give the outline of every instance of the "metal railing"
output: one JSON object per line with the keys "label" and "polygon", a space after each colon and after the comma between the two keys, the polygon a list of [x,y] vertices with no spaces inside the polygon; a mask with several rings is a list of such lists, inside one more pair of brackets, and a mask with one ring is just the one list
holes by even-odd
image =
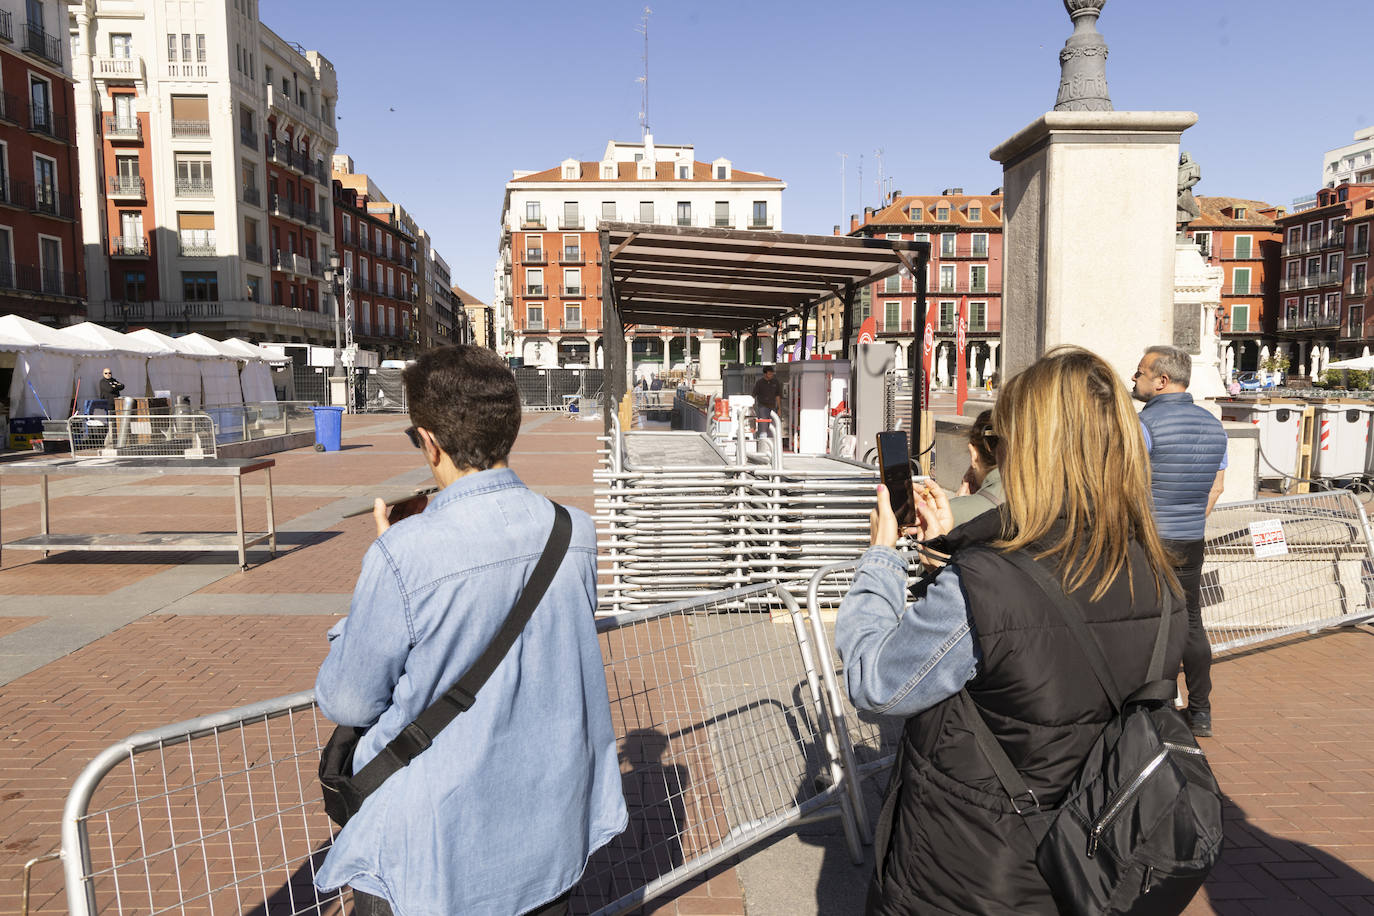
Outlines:
{"label": "metal railing", "polygon": [[600,394],[605,370],[599,369],[546,368],[522,367],[513,370],[520,395],[522,409],[534,411],[543,410],[561,410],[566,408],[564,398],[573,396],[592,397]]}
{"label": "metal railing", "polygon": [[73,272],[65,272],[32,264],[20,263],[16,264],[7,260],[0,260],[0,289],[15,290],[58,296],[75,297],[80,296],[80,285],[78,275]]}
{"label": "metal railing", "polygon": [[109,177],[109,196],[114,197],[129,197],[141,199],[145,197],[145,180],[139,176],[118,175]]}
{"label": "metal railing", "polygon": [[144,236],[118,236],[111,239],[111,255],[117,257],[147,257],[150,253],[150,245],[148,237]]}
{"label": "metal railing", "polygon": [[25,36],[23,47],[24,52],[34,54],[61,68],[63,60],[62,53],[62,42],[59,36],[46,33],[42,27],[33,23],[26,23]]}
{"label": "metal railing", "polygon": [[263,263],[263,249],[260,244],[246,243],[244,247],[244,255],[247,260],[260,264]]}
{"label": "metal railing", "polygon": [[105,136],[111,140],[122,141],[129,140],[138,141],[142,139],[141,123],[136,117],[124,118],[111,115],[105,117]]}
{"label": "metal railing", "polygon": [[1339,326],[1341,317],[1339,311],[1328,312],[1309,315],[1285,315],[1278,317],[1278,330],[1303,330],[1323,328],[1331,328]]}
{"label": "metal railing", "polygon": [[261,193],[260,188],[253,186],[246,186],[243,190],[243,198],[245,202],[255,206],[261,206]]}
{"label": "metal railing", "polygon": [[175,182],[175,195],[183,197],[213,197],[214,193],[213,180],[201,180],[183,179],[177,178]]}
{"label": "metal railing", "polygon": [[[827,652],[819,651],[802,610],[788,592],[769,583],[597,621],[631,827],[592,855],[574,895],[574,911],[607,916],[638,908],[756,843],[809,821],[839,817],[853,863],[862,863],[861,834],[841,750],[851,745],[827,688]],[[312,881],[336,833],[324,813],[314,772],[331,727],[307,691],[142,732],[105,749],[75,780],[63,810],[61,851],[69,910],[74,914],[194,911],[306,914],[342,909],[349,892],[319,895]]]}
{"label": "metal railing", "polygon": [[31,108],[30,115],[30,130],[64,142],[69,142],[71,136],[69,118],[54,114],[50,109],[36,108]]}
{"label": "metal railing", "polygon": [[191,458],[216,458],[215,430],[211,418],[203,413],[186,413],[174,415],[153,415],[112,412],[108,413],[74,415],[66,421],[72,456],[79,457]]}
{"label": "metal railing", "polygon": [[206,238],[188,239],[184,238],[179,240],[179,253],[182,257],[201,258],[217,257],[217,250],[215,238]]}
{"label": "metal railing", "polygon": [[13,21],[12,12],[5,10],[0,10],[0,39],[9,42],[13,42]]}
{"label": "metal railing", "polygon": [[174,119],[171,123],[172,137],[210,137],[210,124],[209,120],[187,119]]}
{"label": "metal railing", "polygon": [[240,127],[240,138],[241,144],[254,150],[258,150],[258,134],[254,131]]}

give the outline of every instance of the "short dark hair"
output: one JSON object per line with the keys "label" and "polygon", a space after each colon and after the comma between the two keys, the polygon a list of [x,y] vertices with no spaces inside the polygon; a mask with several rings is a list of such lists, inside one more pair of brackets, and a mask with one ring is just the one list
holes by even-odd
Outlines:
{"label": "short dark hair", "polygon": [[455,345],[428,350],[404,370],[403,378],[411,419],[415,425],[429,431],[437,444],[452,460],[457,467],[485,470],[506,459],[517,437],[521,419],[521,402],[515,378],[510,369],[491,349],[471,345]]}
{"label": "short dark hair", "polygon": [[770,364],[762,366],[762,372],[766,373],[775,371],[775,366]]}

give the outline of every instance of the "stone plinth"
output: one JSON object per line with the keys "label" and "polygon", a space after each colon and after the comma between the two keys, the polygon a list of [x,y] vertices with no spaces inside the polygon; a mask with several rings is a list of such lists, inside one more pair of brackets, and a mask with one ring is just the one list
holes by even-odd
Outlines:
{"label": "stone plinth", "polygon": [[1207,265],[1196,242],[1177,241],[1175,248],[1173,345],[1187,351],[1192,358],[1192,374],[1189,390],[1195,401],[1220,416],[1220,410],[1213,399],[1227,396],[1219,364],[1220,351],[1216,332],[1217,312],[1221,304],[1221,291],[1224,277],[1223,267]]}
{"label": "stone plinth", "polygon": [[1177,182],[1180,135],[1198,119],[1193,112],[1061,111],[1047,113],[991,152],[991,157],[1004,165],[1004,217],[1003,376],[1014,375],[1054,345],[1075,344],[1098,352],[1128,379],[1147,345],[1172,342]]}

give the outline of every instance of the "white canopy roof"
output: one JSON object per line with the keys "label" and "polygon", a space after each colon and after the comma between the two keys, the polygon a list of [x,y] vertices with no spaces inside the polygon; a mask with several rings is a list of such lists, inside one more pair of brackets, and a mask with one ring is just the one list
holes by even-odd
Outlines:
{"label": "white canopy roof", "polygon": [[106,352],[118,352],[143,356],[154,356],[163,352],[160,348],[151,343],[128,334],[124,334],[91,322],[85,322],[60,329],[57,333],[64,338],[74,341],[74,345],[96,347]]}
{"label": "white canopy roof", "polygon": [[1374,356],[1362,356],[1339,360],[1329,362],[1325,367],[1329,369],[1341,369],[1360,370],[1365,371],[1374,370]]}
{"label": "white canopy roof", "polygon": [[198,352],[177,343],[181,338],[172,338],[162,334],[150,328],[145,328],[130,333],[128,336],[142,340],[159,348],[159,352],[163,354],[186,356],[192,358],[216,358],[217,355]]}
{"label": "white canopy roof", "polygon": [[238,358],[266,361],[276,359],[260,347],[238,338],[231,338],[226,340],[217,342],[223,347],[238,355]]}
{"label": "white canopy roof", "polygon": [[0,350],[11,351],[44,350],[83,355],[109,351],[107,347],[84,344],[73,338],[65,337],[60,330],[11,314],[0,316]]}

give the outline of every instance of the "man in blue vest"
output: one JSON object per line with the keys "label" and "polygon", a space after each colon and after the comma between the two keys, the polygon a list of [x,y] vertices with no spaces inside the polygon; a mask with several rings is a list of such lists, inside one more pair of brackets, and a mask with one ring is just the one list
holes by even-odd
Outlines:
{"label": "man in blue vest", "polygon": [[1191,373],[1191,357],[1183,350],[1169,346],[1151,346],[1145,351],[1134,376],[1133,396],[1146,404],[1139,416],[1151,462],[1153,507],[1159,535],[1177,560],[1176,573],[1185,592],[1189,629],[1183,656],[1183,667],[1188,697],[1188,712],[1194,735],[1211,736],[1210,680],[1211,650],[1201,617],[1200,594],[1206,519],[1223,488],[1228,438],[1220,422],[1207,410],[1195,404],[1187,390]]}

